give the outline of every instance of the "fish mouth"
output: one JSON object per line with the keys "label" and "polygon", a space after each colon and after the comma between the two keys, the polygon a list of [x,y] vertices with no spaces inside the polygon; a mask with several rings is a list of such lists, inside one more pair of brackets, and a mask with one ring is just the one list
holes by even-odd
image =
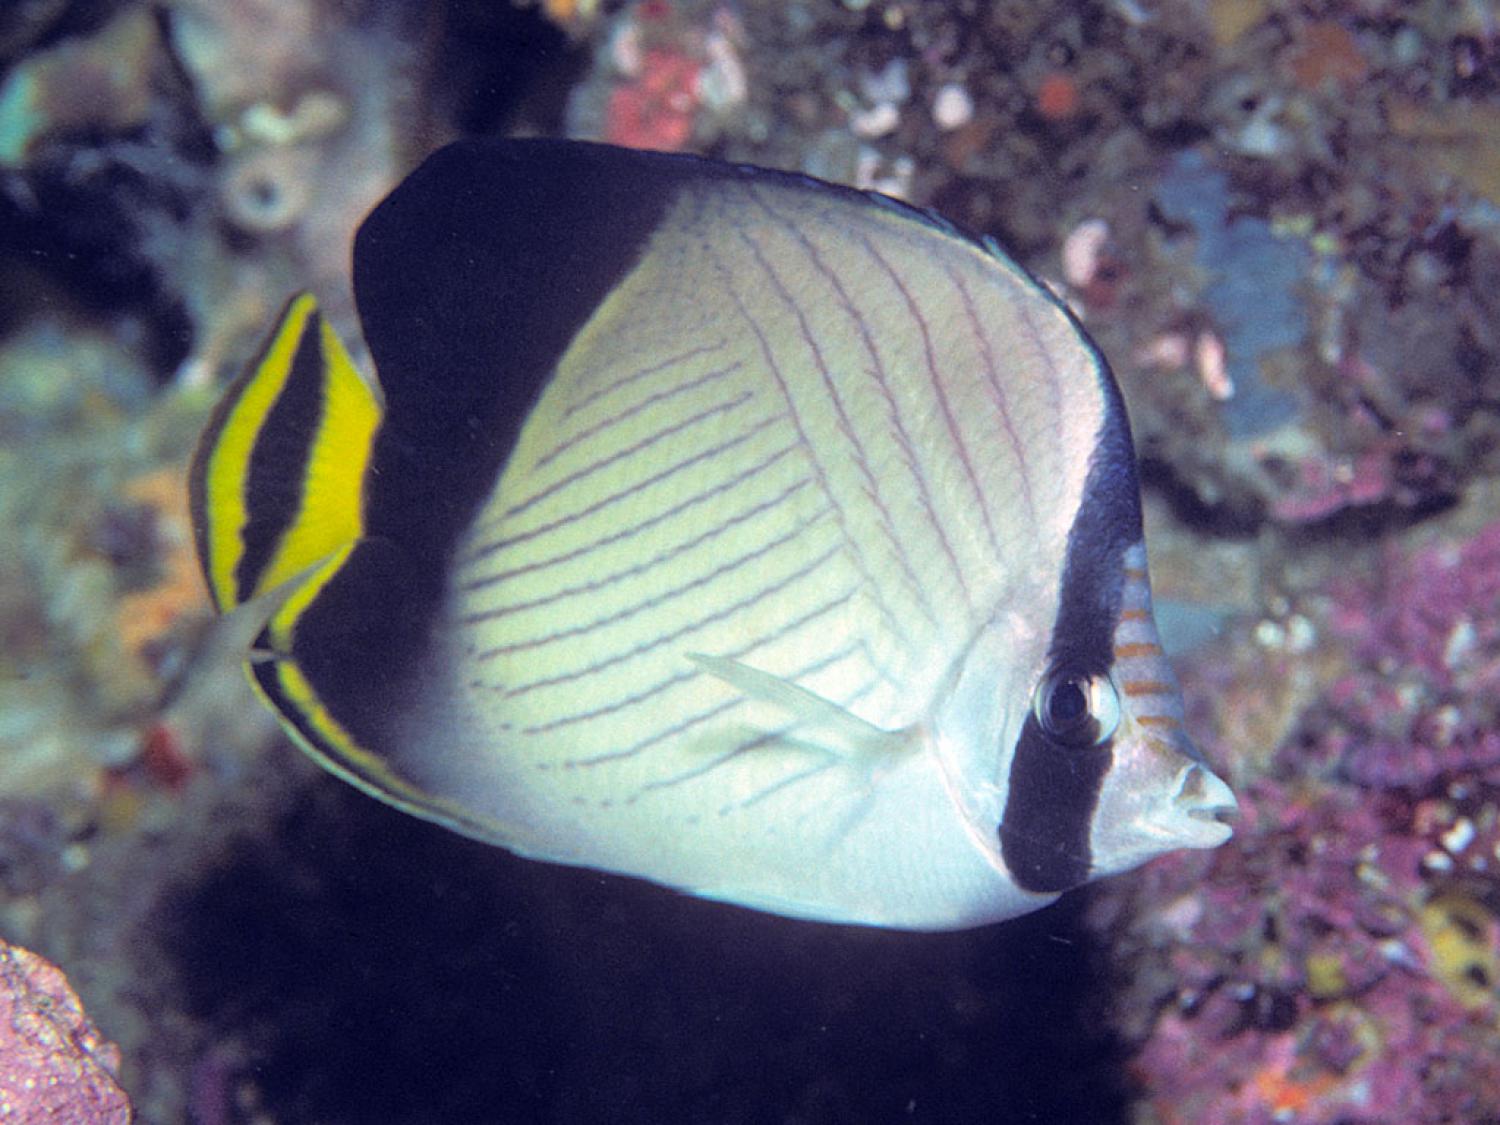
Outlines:
{"label": "fish mouth", "polygon": [[1207,848],[1215,847],[1229,839],[1233,832],[1232,821],[1239,816],[1239,804],[1230,787],[1214,773],[1203,765],[1193,764],[1186,769],[1173,800],[1177,832],[1183,841],[1182,846]]}

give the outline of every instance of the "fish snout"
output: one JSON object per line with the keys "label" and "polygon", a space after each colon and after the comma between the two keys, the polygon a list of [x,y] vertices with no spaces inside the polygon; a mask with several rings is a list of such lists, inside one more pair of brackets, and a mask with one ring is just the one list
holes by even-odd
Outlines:
{"label": "fish snout", "polygon": [[1212,848],[1224,843],[1233,833],[1232,822],[1239,814],[1238,800],[1228,785],[1203,763],[1194,762],[1185,767],[1171,801],[1171,832],[1179,838],[1179,847]]}

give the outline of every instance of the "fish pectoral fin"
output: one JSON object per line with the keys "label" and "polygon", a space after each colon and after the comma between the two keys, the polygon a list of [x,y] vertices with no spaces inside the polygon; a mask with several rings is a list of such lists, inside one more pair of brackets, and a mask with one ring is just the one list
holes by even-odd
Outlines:
{"label": "fish pectoral fin", "polygon": [[792,733],[797,739],[818,746],[839,759],[847,761],[874,758],[888,758],[906,749],[910,742],[906,732],[888,730],[866,721],[840,705],[791,681],[730,658],[699,653],[687,653],[688,658],[704,671],[734,688],[747,698],[771,704],[794,718],[798,724]]}
{"label": "fish pectoral fin", "polygon": [[271,624],[305,585],[332,561],[346,559],[353,544],[346,544],[314,561],[278,584],[235,605],[221,614],[217,620],[217,628],[227,639],[227,643],[246,660],[253,662],[279,658],[286,653],[271,640]]}

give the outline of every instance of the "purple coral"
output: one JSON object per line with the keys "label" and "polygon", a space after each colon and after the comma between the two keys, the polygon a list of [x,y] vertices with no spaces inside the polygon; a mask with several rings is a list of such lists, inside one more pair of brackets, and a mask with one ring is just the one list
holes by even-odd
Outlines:
{"label": "purple coral", "polygon": [[1391,556],[1378,583],[1349,583],[1337,592],[1332,627],[1353,643],[1356,660],[1352,671],[1335,684],[1329,696],[1338,721],[1332,744],[1342,751],[1342,770],[1349,779],[1372,788],[1422,791],[1465,774],[1490,782],[1500,780],[1500,612],[1500,524],[1491,523],[1461,546],[1433,546],[1410,556]]}
{"label": "purple coral", "polygon": [[1232,844],[1210,855],[1172,856],[1149,867],[1136,885],[1138,922],[1130,936],[1141,956],[1136,988],[1148,994],[1135,1069],[1158,1121],[1346,1123],[1500,1120],[1500,1059],[1493,1050],[1500,929],[1492,909],[1500,883],[1500,534],[1495,522],[1461,543],[1387,554],[1376,578],[1342,579],[1330,592],[1325,632],[1336,639],[1343,672],[1275,756],[1275,775],[1242,788],[1243,817]]}
{"label": "purple coral", "polygon": [[120,1065],[120,1050],[103,1038],[82,1010],[82,1005],[60,970],[35,954],[0,942],[0,1119],[61,1125],[124,1125],[132,1119],[129,1101],[114,1077]]}
{"label": "purple coral", "polygon": [[1413,826],[1410,803],[1395,795],[1374,797],[1343,784],[1265,782],[1254,783],[1241,796],[1248,812],[1233,844],[1209,856],[1173,856],[1148,868],[1137,887],[1138,901],[1160,905],[1142,912],[1132,940],[1171,950],[1166,971],[1150,983],[1162,1008],[1133,1064],[1156,1119],[1164,1123],[1210,1121],[1256,1125],[1295,1120],[1303,1123],[1482,1120],[1500,1114],[1500,1070],[1485,1013],[1472,1010],[1441,976],[1436,956],[1424,938],[1419,917],[1432,883],[1422,861],[1432,846]]}

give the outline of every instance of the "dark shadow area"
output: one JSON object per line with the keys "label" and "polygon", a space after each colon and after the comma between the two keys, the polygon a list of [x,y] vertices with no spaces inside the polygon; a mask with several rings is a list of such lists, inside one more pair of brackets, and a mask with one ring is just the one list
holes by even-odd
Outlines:
{"label": "dark shadow area", "polygon": [[462,135],[485,135],[503,131],[518,114],[532,127],[548,133],[563,133],[567,95],[586,72],[591,52],[570,42],[566,34],[536,6],[492,3],[488,0],[449,0],[439,7],[414,5],[435,23],[434,51],[424,95],[452,129]]}
{"label": "dark shadow area", "polygon": [[193,1013],[256,1050],[255,1079],[275,1120],[337,1122],[1038,1122],[1124,1122],[1128,1104],[1120,1050],[1102,1018],[1108,1000],[1102,958],[1079,923],[1080,898],[1008,924],[964,934],[916,935],[800,923],[680,896],[636,881],[529,862],[398,814],[331,780],[308,788],[266,839],[246,839],[220,864],[163,903],[164,952],[179,972]]}
{"label": "dark shadow area", "polygon": [[188,204],[177,185],[147,178],[139,170],[106,159],[84,176],[69,168],[64,151],[53,162],[39,160],[28,173],[0,172],[0,339],[55,304],[102,317],[135,317],[140,322],[142,356],[151,372],[165,381],[190,351],[193,328],[182,297],[163,281],[157,264],[146,250],[144,215],[154,213],[162,224],[181,222]]}
{"label": "dark shadow area", "polygon": [[1162,498],[1180,523],[1207,536],[1241,540],[1253,538],[1264,525],[1267,517],[1263,498],[1247,491],[1213,504],[1206,503],[1192,483],[1182,478],[1169,463],[1142,452],[1138,468],[1143,490],[1154,493]]}

